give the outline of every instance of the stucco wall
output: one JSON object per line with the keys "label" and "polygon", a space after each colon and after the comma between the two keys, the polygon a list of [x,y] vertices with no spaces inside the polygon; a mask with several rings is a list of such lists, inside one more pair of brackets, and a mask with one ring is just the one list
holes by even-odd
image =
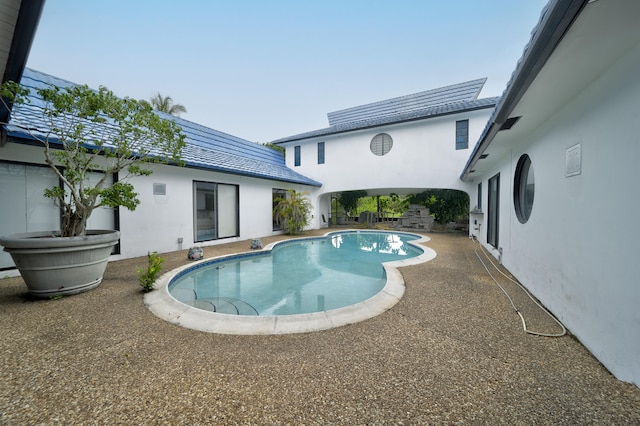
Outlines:
{"label": "stucco wall", "polygon": [[[418,193],[430,188],[458,189],[468,192],[472,186],[460,180],[459,175],[467,160],[474,143],[479,137],[492,110],[486,109],[398,124],[390,125],[285,143],[287,166],[300,173],[323,183],[322,187],[312,190],[312,199],[315,209],[315,222],[313,227],[322,227],[321,214],[328,211],[328,194],[351,190],[368,190],[371,195],[378,195]],[[387,133],[393,138],[393,146],[390,152],[383,156],[375,156],[369,148],[373,137],[380,133]],[[469,119],[469,149],[455,150],[455,121]],[[325,142],[325,164],[317,164],[317,142]],[[301,165],[296,167],[294,163],[294,146],[301,146]]]}
{"label": "stucco wall", "polygon": [[[503,264],[568,327],[612,373],[622,380],[640,384],[640,308],[640,264],[638,260],[640,233],[634,217],[640,210],[640,203],[637,193],[637,162],[640,157],[640,80],[636,77],[640,65],[640,48],[636,48],[611,67],[526,139],[518,142],[495,169],[483,176],[483,205],[486,217],[487,195],[487,180],[497,172],[501,173],[500,244],[503,249]],[[513,175],[518,159],[524,152],[531,158],[535,174],[535,198],[530,220],[522,225],[516,217],[513,205]],[[565,177],[565,163],[566,149],[581,144],[582,158],[581,175]],[[481,241],[486,241],[486,225],[482,224]]]}
{"label": "stucco wall", "polygon": [[[193,218],[193,181],[199,181],[239,185],[239,237],[200,242],[196,244],[203,246],[248,239],[281,233],[272,231],[272,189],[294,189],[298,191],[309,191],[310,188],[300,185],[187,168],[162,165],[152,165],[154,171],[151,176],[137,177],[131,180],[139,194],[140,205],[132,212],[120,207],[121,253],[112,259],[127,258],[146,255],[148,251],[168,252],[180,249],[178,238],[183,238],[181,248],[188,248],[194,245]],[[43,152],[41,147],[9,143],[0,149],[0,159],[31,164],[43,164]],[[166,195],[153,195],[153,183],[162,183],[166,185]],[[2,216],[10,222],[11,206],[2,206]]]}

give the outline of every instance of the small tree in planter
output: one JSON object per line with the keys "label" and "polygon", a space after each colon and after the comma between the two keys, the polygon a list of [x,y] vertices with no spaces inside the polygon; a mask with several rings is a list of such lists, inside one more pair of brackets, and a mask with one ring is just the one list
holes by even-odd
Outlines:
{"label": "small tree in planter", "polygon": [[[176,123],[162,118],[156,113],[148,102],[116,97],[112,92],[103,87],[96,91],[86,86],[75,86],[64,88],[53,86],[37,89],[36,94],[42,101],[42,106],[30,107],[29,89],[10,81],[2,86],[2,96],[15,105],[36,111],[38,115],[33,121],[42,128],[33,129],[33,122],[25,123],[14,117],[10,124],[25,128],[32,137],[44,146],[44,160],[59,178],[62,185],[46,189],[43,196],[50,198],[62,211],[62,222],[59,236],[84,241],[89,237],[86,227],[87,221],[95,209],[104,206],[113,208],[121,206],[133,211],[139,203],[138,195],[129,181],[132,177],[149,175],[153,172],[146,165],[153,163],[169,163],[182,164],[181,152],[185,144],[185,137]],[[25,234],[1,238],[0,242],[11,254],[26,283],[30,286],[29,281],[35,281],[33,269],[41,269],[41,264],[34,268],[31,262],[15,257],[25,251],[24,240],[32,240],[39,235]],[[64,277],[64,284],[56,290],[40,288],[45,284],[39,283],[37,289],[30,289],[31,293],[40,296],[48,296],[86,291],[80,284],[70,286],[63,285],[73,277]],[[94,272],[89,273],[90,288],[97,286],[102,278],[103,267],[99,278],[94,277]],[[96,184],[90,184],[89,176],[96,172],[101,173],[101,177]],[[110,186],[105,185],[117,173],[119,179]],[[115,241],[108,248],[107,257],[118,238],[118,232]],[[53,277],[45,274],[43,278],[53,282]],[[59,240],[50,244],[64,244]],[[94,262],[93,257],[86,262]]]}
{"label": "small tree in planter", "polygon": [[[143,167],[145,163],[181,163],[181,151],[185,144],[181,129],[175,122],[164,119],[155,113],[148,102],[118,97],[102,86],[97,92],[85,85],[65,88],[50,86],[36,91],[44,103],[40,117],[45,128],[33,131],[27,123],[15,122],[11,123],[23,127],[38,141],[43,144],[45,161],[59,178],[63,185],[47,189],[44,194],[62,209],[61,236],[68,237],[85,235],[87,221],[94,209],[104,206],[115,208],[121,206],[133,211],[140,202],[132,185],[128,182],[131,177],[151,174],[151,169]],[[10,81],[3,86],[2,95],[18,105],[29,103],[28,89]],[[101,172],[103,177],[95,184],[90,186],[89,175],[93,172]],[[109,187],[104,184],[117,172],[119,180]]]}
{"label": "small tree in planter", "polygon": [[288,196],[276,199],[276,206],[273,211],[274,218],[277,224],[282,224],[284,228],[290,235],[294,235],[300,232],[308,225],[309,221],[308,217],[312,207],[311,203],[305,197],[306,193],[293,190],[288,190]]}

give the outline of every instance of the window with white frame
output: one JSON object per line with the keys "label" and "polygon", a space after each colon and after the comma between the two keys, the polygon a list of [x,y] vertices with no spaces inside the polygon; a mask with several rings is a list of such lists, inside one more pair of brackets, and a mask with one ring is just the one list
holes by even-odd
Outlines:
{"label": "window with white frame", "polygon": [[317,145],[317,160],[318,164],[324,164],[325,162],[325,142],[319,142]]}
{"label": "window with white frame", "polygon": [[468,149],[469,133],[469,119],[456,121],[456,150]]}
{"label": "window with white frame", "polygon": [[294,149],[294,166],[296,166],[296,167],[301,165],[301,146],[295,146]]}
{"label": "window with white frame", "polygon": [[194,181],[194,241],[199,242],[238,236],[239,234],[239,187],[236,185]]}
{"label": "window with white frame", "polygon": [[393,146],[393,140],[389,134],[385,133],[379,133],[373,137],[370,144],[370,148],[371,152],[377,156],[383,156],[390,152]]}
{"label": "window with white frame", "polygon": [[527,154],[523,154],[518,161],[514,178],[514,206],[517,217],[520,223],[525,223],[529,220],[532,210],[535,191],[535,179],[532,164],[530,158]]}

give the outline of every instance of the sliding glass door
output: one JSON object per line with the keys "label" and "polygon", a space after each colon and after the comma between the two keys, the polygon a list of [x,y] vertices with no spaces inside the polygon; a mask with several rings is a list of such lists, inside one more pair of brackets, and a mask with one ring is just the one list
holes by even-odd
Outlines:
{"label": "sliding glass door", "polygon": [[234,237],[239,235],[238,217],[239,189],[237,185],[220,184],[209,182],[196,182],[194,184],[194,241],[198,242],[230,237]]}
{"label": "sliding glass door", "polygon": [[488,184],[489,188],[488,195],[488,205],[487,243],[498,249],[499,241],[499,204],[500,182],[500,174],[498,174],[489,179]]}

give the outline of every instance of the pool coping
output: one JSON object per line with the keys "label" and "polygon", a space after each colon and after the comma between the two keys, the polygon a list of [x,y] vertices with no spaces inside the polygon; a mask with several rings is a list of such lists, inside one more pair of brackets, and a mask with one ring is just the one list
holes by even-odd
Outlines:
{"label": "pool coping", "polygon": [[262,335],[303,333],[330,329],[370,319],[388,310],[400,301],[405,291],[404,279],[397,268],[428,262],[437,256],[433,249],[417,244],[430,241],[430,237],[405,231],[398,231],[397,233],[414,235],[421,238],[407,242],[423,251],[421,255],[407,259],[382,263],[388,280],[382,290],[375,295],[361,302],[341,308],[312,313],[274,316],[248,316],[224,314],[202,310],[180,302],[170,295],[168,288],[170,282],[178,275],[201,264],[244,255],[248,256],[271,251],[278,244],[326,237],[332,234],[350,232],[395,232],[391,231],[346,229],[348,230],[332,231],[317,237],[305,237],[280,241],[269,244],[262,249],[209,258],[183,265],[164,274],[156,281],[155,289],[144,296],[144,304],[153,314],[170,323],[190,329],[211,333],[245,335]]}

